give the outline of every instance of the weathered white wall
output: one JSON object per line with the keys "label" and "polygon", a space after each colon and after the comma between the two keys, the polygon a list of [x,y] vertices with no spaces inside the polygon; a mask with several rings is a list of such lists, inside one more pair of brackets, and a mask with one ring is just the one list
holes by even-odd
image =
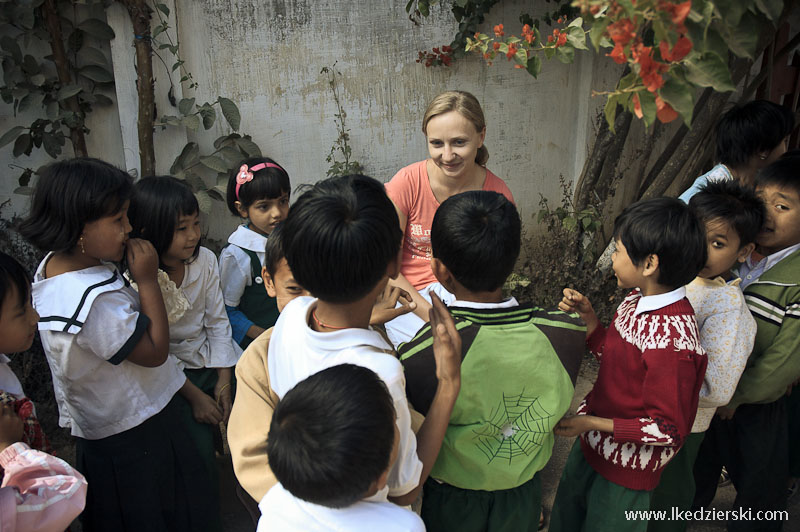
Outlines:
{"label": "weathered white wall", "polygon": [[[530,224],[541,194],[557,201],[560,197],[559,176],[574,181],[582,168],[601,98],[590,99],[591,88],[604,89],[611,87],[616,73],[609,59],[579,52],[574,66],[547,61],[537,81],[501,57],[490,68],[476,55],[470,55],[448,68],[427,68],[415,62],[417,51],[448,43],[457,28],[446,1],[435,5],[431,16],[417,27],[408,20],[404,0],[383,2],[288,0],[176,0],[175,10],[182,57],[201,87],[194,93],[184,88],[184,95],[203,103],[223,94],[238,103],[242,114],[241,132],[251,134],[265,154],[275,158],[289,171],[293,186],[322,179],[329,165],[325,160],[337,135],[333,114],[337,111],[322,67],[336,64],[342,104],[346,112],[354,158],[363,164],[367,173],[385,182],[400,168],[427,156],[420,124],[426,104],[439,92],[450,89],[469,90],[482,102],[487,121],[487,146],[490,153],[489,168],[507,181],[515,196],[524,220]],[[135,124],[135,110],[126,105],[119,118],[100,115],[91,119],[90,152],[124,166],[125,159],[118,123]],[[491,24],[503,22],[508,32],[520,33],[520,12],[543,13],[550,5],[540,0],[534,2],[506,1],[495,6],[483,31],[491,32]],[[215,206],[209,237],[224,239],[237,221],[219,205]],[[188,136],[209,148],[213,139],[228,132],[225,120],[219,120],[211,131]],[[165,92],[167,71],[157,60],[153,61],[159,91]],[[158,156],[158,172],[166,173],[176,153]],[[155,143],[160,146],[177,132],[158,132]],[[0,161],[10,162],[11,146],[0,149]],[[178,114],[161,103],[158,114]],[[134,49],[123,41],[117,50]],[[10,127],[7,120],[0,118],[0,128]],[[0,193],[9,195],[5,182]]]}

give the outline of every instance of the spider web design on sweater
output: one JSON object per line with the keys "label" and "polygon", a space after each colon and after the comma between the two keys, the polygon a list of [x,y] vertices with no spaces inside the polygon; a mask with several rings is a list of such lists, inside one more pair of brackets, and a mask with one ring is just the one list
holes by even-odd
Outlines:
{"label": "spider web design on sweater", "polygon": [[476,435],[474,439],[478,448],[487,458],[489,464],[496,459],[507,460],[510,465],[514,458],[521,456],[527,456],[535,449],[541,446],[545,437],[552,429],[550,421],[553,415],[543,408],[538,397],[525,395],[524,388],[521,394],[510,396],[503,394],[503,398],[499,405],[493,410],[489,421],[481,428],[473,431]]}

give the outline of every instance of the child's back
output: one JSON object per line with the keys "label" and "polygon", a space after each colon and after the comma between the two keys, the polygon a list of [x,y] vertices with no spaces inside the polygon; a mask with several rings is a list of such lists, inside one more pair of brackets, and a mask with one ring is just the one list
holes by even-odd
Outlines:
{"label": "child's back", "polygon": [[[531,305],[519,305],[514,298],[502,299],[502,286],[514,265],[520,250],[520,220],[514,205],[497,192],[475,191],[452,196],[439,207],[432,223],[433,271],[441,284],[457,298],[449,307],[462,338],[462,389],[453,411],[442,448],[427,483],[422,515],[429,530],[458,530],[470,523],[483,523],[491,531],[504,521],[521,530],[538,524],[540,499],[539,477],[533,477],[548,463],[554,442],[553,427],[569,407],[584,347],[585,328],[579,319],[558,311],[549,312]],[[406,374],[409,400],[416,410],[425,415],[436,391],[435,366],[431,328],[426,325],[410,342],[401,345],[399,352]],[[458,496],[474,502],[469,512],[455,507],[447,492],[458,490]],[[492,502],[481,504],[481,498]]]}

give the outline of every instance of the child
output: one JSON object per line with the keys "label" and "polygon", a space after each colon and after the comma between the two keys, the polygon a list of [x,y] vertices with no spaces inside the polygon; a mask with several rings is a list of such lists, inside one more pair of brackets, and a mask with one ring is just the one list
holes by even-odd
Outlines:
{"label": "child", "polygon": [[[787,401],[784,396],[788,387],[800,377],[800,277],[800,166],[797,158],[785,156],[766,168],[756,178],[756,190],[766,205],[766,219],[763,229],[756,239],[758,258],[750,257],[739,269],[746,301],[755,319],[757,327],[754,347],[734,394],[726,406],[718,409],[704,440],[695,465],[695,478],[697,489],[694,506],[706,506],[713,498],[721,465],[726,465],[737,493],[733,508],[752,509],[753,514],[761,510],[785,510],[789,446],[796,447],[796,442],[789,443],[787,432]],[[753,530],[751,522],[730,522],[729,530]],[[764,523],[760,530],[779,530],[782,523],[778,520]]]}
{"label": "child", "polygon": [[[273,328],[271,327],[248,346],[236,366],[237,392],[227,429],[227,435],[237,479],[256,505],[276,482],[267,459],[267,436],[271,419],[278,399],[271,387],[268,369],[268,348]],[[281,242],[282,224],[278,224],[269,237],[265,249],[265,261],[261,273],[267,293],[276,300],[278,311],[282,312],[285,306],[296,297],[310,295],[294,278],[283,253]]]}
{"label": "child", "polygon": [[263,290],[261,272],[263,267],[265,243],[277,224],[286,218],[289,209],[290,183],[288,173],[270,158],[252,158],[245,161],[231,173],[228,183],[226,199],[229,210],[235,215],[248,221],[238,227],[228,240],[229,245],[222,250],[219,260],[221,281],[226,310],[230,319],[234,339],[244,348],[254,339],[275,323],[278,313],[275,300]]}
{"label": "child", "polygon": [[[674,507],[681,511],[690,510],[695,490],[692,470],[701,443],[717,407],[727,404],[733,394],[753,345],[756,332],[756,324],[748,309],[739,285],[740,279],[731,273],[731,268],[747,259],[755,247],[754,241],[762,226],[764,217],[764,206],[752,189],[744,187],[733,180],[708,182],[690,200],[689,205],[706,225],[708,260],[696,278],[687,287],[687,298],[695,311],[700,333],[700,343],[706,353],[708,363],[703,385],[700,392],[699,406],[692,430],[682,447],[664,469],[659,485],[653,492],[651,510],[665,510],[668,516]],[[680,520],[650,520],[648,532],[685,530],[688,522]]]}
{"label": "child", "polygon": [[707,362],[699,341],[697,325],[692,307],[686,298],[684,285],[691,281],[704,266],[707,258],[705,231],[702,224],[684,203],[674,198],[659,198],[639,202],[627,207],[615,221],[613,234],[616,246],[612,266],[620,287],[634,288],[619,306],[608,329],[601,326],[587,297],[567,287],[559,307],[566,311],[577,311],[587,325],[587,345],[600,363],[599,374],[593,388],[578,408],[578,416],[563,418],[554,429],[557,435],[580,437],[573,447],[562,475],[552,513],[550,532],[582,530],[584,526],[594,531],[644,531],[647,521],[626,520],[624,510],[649,510],[651,492],[659,482],[661,471],[681,446],[693,423]]}
{"label": "child", "polygon": [[[210,487],[215,495],[214,500],[218,501],[218,468],[215,455],[214,434],[220,422],[227,421],[232,404],[231,374],[241,352],[239,346],[232,341],[230,324],[225,313],[216,258],[213,252],[200,245],[201,233],[199,206],[193,193],[187,185],[172,176],[146,177],[136,183],[129,211],[132,237],[145,239],[152,243],[159,257],[160,268],[167,273],[172,286],[188,303],[186,312],[169,326],[170,354],[188,379],[179,392],[185,400],[181,404],[184,421],[205,462],[211,482]],[[221,518],[217,503],[214,522],[208,522],[208,530],[222,530]]]}
{"label": "child", "polygon": [[744,104],[734,106],[723,115],[715,127],[716,147],[715,157],[718,162],[710,171],[696,179],[692,186],[679,196],[681,200],[688,203],[691,197],[699,191],[700,187],[710,181],[735,179],[745,186],[752,186],[758,170],[772,163],[786,151],[788,138],[794,128],[794,116],[790,109],[766,100],[755,100]]}
{"label": "child", "polygon": [[269,460],[280,483],[270,489],[259,505],[262,513],[257,532],[270,530],[327,532],[331,530],[401,532],[421,532],[426,529],[418,516],[387,501],[387,476],[398,455],[398,433],[395,426],[394,402],[383,381],[371,370],[352,364],[341,364],[322,370],[301,381],[284,396],[276,408],[271,422],[267,447]]}
{"label": "child", "polygon": [[22,441],[36,450],[47,452],[51,452],[49,443],[36,417],[33,402],[25,395],[20,381],[9,366],[10,359],[4,353],[15,353],[25,351],[31,347],[37,327],[39,316],[31,305],[30,276],[16,260],[4,253],[0,252],[0,403],[12,406],[16,414],[24,419],[24,436]]}
{"label": "child", "polygon": [[356,175],[320,181],[302,195],[292,207],[282,232],[283,248],[289,266],[296,280],[319,299],[300,297],[289,303],[281,314],[270,339],[268,369],[272,388],[278,397],[283,397],[289,389],[310,375],[333,365],[352,363],[372,369],[386,384],[393,398],[400,437],[398,460],[389,474],[389,496],[398,504],[407,505],[415,500],[438,454],[451,411],[460,387],[459,356],[460,340],[450,317],[441,301],[434,298],[433,324],[436,335],[438,388],[427,417],[415,439],[411,426],[402,366],[394,355],[392,347],[380,334],[369,328],[373,305],[391,278],[397,276],[401,236],[397,215],[381,184],[368,177]]}
{"label": "child", "polygon": [[[504,299],[501,288],[514,266],[520,250],[520,218],[514,205],[501,194],[487,191],[469,191],[452,196],[440,205],[432,221],[432,270],[438,281],[457,298],[448,306],[465,344],[462,354],[462,391],[454,408],[444,443],[425,488],[421,514],[428,530],[536,530],[539,523],[542,483],[538,473],[550,459],[554,440],[552,428],[569,408],[584,347],[585,328],[577,319],[560,312],[549,312],[531,305],[519,305],[514,298]],[[411,342],[402,345],[399,352],[406,373],[408,398],[414,409],[426,415],[436,387],[430,327],[424,327]]]}
{"label": "child", "polygon": [[11,406],[3,405],[0,409],[0,470],[4,472],[0,492],[0,529],[6,532],[62,532],[84,508],[86,496],[86,482],[82,475],[71,468],[67,463],[48,454],[31,449],[27,444],[19,442],[23,436],[23,422],[15,413]]}
{"label": "child", "polygon": [[[30,213],[20,226],[20,233],[41,249],[50,249],[36,271],[32,292],[34,306],[41,317],[39,330],[53,379],[61,426],[68,427],[76,438],[77,465],[91,486],[82,518],[84,530],[199,530],[207,521],[212,496],[206,489],[208,479],[197,450],[182,427],[174,396],[187,380],[176,364],[168,363],[169,335],[166,313],[156,277],[158,258],[150,242],[127,238],[131,228],[126,215],[133,186],[127,173],[96,159],[75,159],[57,162],[44,168],[33,195]],[[131,275],[140,287],[138,295],[124,280],[116,265],[126,255]]]}

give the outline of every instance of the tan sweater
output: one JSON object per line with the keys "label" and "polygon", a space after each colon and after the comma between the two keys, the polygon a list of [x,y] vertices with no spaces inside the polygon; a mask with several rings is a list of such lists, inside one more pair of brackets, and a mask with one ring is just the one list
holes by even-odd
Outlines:
{"label": "tan sweater", "polygon": [[227,427],[227,437],[232,456],[235,475],[241,485],[254,500],[260,501],[271,487],[275,485],[277,481],[269,466],[267,455],[267,438],[274,409],[280,399],[271,388],[268,370],[268,348],[273,329],[270,328],[253,341],[244,352],[236,366],[235,371],[237,382],[236,396]]}

